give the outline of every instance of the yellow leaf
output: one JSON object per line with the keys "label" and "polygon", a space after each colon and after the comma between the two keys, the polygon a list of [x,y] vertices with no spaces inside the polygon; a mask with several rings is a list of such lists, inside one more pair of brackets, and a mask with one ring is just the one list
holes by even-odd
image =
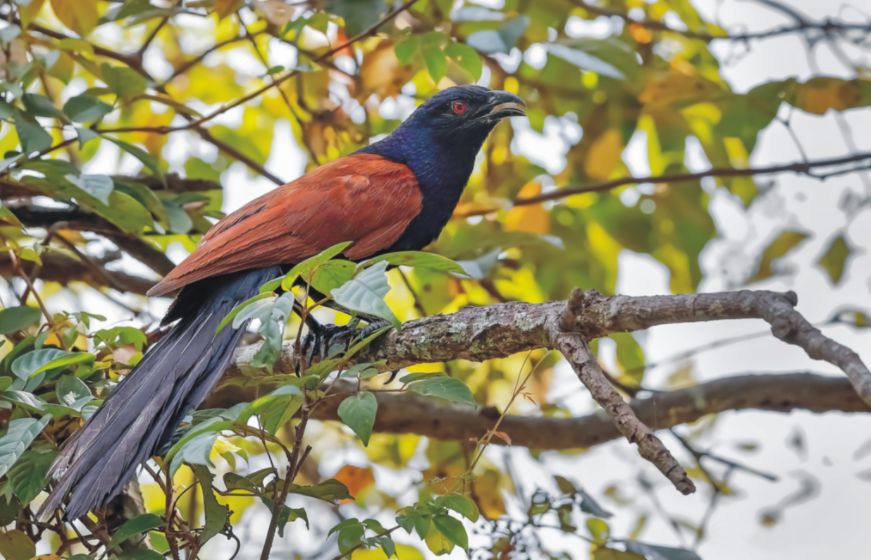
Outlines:
{"label": "yellow leaf", "polygon": [[663,72],[652,72],[649,76],[644,88],[639,95],[639,100],[652,109],[663,109],[671,106],[688,105],[706,99],[713,93],[719,90],[718,86],[702,77],[693,73],[692,67],[679,70],[673,69]]}
{"label": "yellow leaf", "polygon": [[843,236],[839,236],[833,240],[825,254],[818,260],[818,264],[824,268],[833,284],[838,284],[842,277],[845,269],[846,263],[851,251],[849,246]]}
{"label": "yellow leaf", "polygon": [[25,6],[19,5],[19,12],[21,20],[21,24],[23,28],[27,28],[32,21],[36,18],[44,3],[44,0],[32,0]]}
{"label": "yellow leaf", "polygon": [[765,279],[774,275],[775,271],[772,265],[774,261],[784,256],[809,236],[807,234],[799,231],[789,230],[783,232],[768,245],[761,255],[755,274],[748,281],[753,282]]}
{"label": "yellow leaf", "polygon": [[501,475],[497,470],[489,469],[482,474],[476,477],[474,483],[474,494],[482,515],[488,519],[497,519],[504,515],[506,511],[505,503],[501,493]]}
{"label": "yellow leaf", "polygon": [[[396,555],[390,558],[401,560],[424,560],[423,554],[417,549],[411,546],[402,544],[396,544]],[[380,548],[371,550],[355,550],[351,556],[352,560],[389,560],[386,555]]]}
{"label": "yellow leaf", "polygon": [[595,139],[586,154],[584,166],[587,175],[594,179],[606,179],[611,176],[615,169],[621,161],[623,146],[622,136],[619,130],[615,128],[609,128]]}
{"label": "yellow leaf", "polygon": [[[506,217],[504,228],[509,231],[520,231],[541,234],[547,234],[550,230],[550,220],[549,213],[544,208],[542,204],[533,204],[513,207]],[[518,198],[526,198],[540,194],[541,190],[541,185],[537,182],[533,181],[526,184],[518,193]]]}
{"label": "yellow leaf", "polygon": [[51,0],[51,5],[54,12],[58,19],[67,27],[83,37],[89,34],[97,24],[99,17],[97,6],[97,0]]}
{"label": "yellow leaf", "polygon": [[797,107],[807,112],[820,115],[830,110],[840,111],[857,105],[861,99],[861,91],[855,82],[832,78],[825,78],[821,77],[812,79],[805,83],[795,85],[792,90],[793,96],[792,104]]}

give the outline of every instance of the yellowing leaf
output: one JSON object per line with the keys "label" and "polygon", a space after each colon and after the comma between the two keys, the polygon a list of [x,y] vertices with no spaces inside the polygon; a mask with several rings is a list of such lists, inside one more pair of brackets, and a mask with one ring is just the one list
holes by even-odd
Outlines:
{"label": "yellowing leaf", "polygon": [[[511,209],[505,219],[504,228],[509,231],[520,231],[539,234],[547,234],[550,230],[550,219],[548,211],[544,208],[542,204],[530,204],[532,205],[517,206]],[[518,194],[518,198],[526,198],[540,194],[541,190],[541,184],[533,180],[522,187]]]}
{"label": "yellowing leaf", "polygon": [[219,20],[224,18],[236,12],[243,4],[245,0],[215,0],[214,5],[215,12],[218,16]]}
{"label": "yellowing leaf", "polygon": [[773,261],[782,257],[794,248],[809,236],[805,233],[797,231],[783,231],[777,238],[773,240],[763,252],[761,256],[757,269],[750,279],[751,282],[760,280],[771,277],[774,273],[772,266]]}
{"label": "yellowing leaf", "polygon": [[[396,552],[395,556],[390,557],[391,559],[406,560],[424,560],[424,555],[417,549],[409,545],[401,544],[396,544]],[[352,553],[351,560],[388,560],[388,558],[381,548],[369,550],[356,550]]]}
{"label": "yellowing leaf", "polygon": [[384,40],[375,49],[365,55],[360,70],[360,76],[362,83],[362,90],[367,95],[375,93],[382,97],[391,97],[399,94],[403,85],[413,76],[414,72],[413,66],[401,63],[396,55],[393,42]]}
{"label": "yellowing leaf", "polygon": [[683,68],[681,70],[671,69],[665,72],[654,72],[650,74],[644,88],[639,95],[639,100],[650,108],[655,109],[663,109],[671,106],[688,105],[707,98],[719,89],[717,85],[694,73],[691,66],[689,69]]}
{"label": "yellowing leaf", "polygon": [[97,24],[99,17],[97,6],[97,0],[51,0],[51,5],[54,12],[58,19],[67,27],[83,37],[89,34]]}
{"label": "yellowing leaf", "polygon": [[482,474],[476,477],[474,483],[474,495],[481,514],[488,519],[497,519],[504,515],[506,511],[505,503],[501,493],[501,477],[499,472],[493,469],[489,469]]}
{"label": "yellowing leaf", "polygon": [[607,179],[614,171],[620,162],[623,148],[622,136],[619,130],[615,128],[610,128],[606,130],[594,140],[587,153],[585,158],[584,167],[586,172],[591,178],[598,179]]}
{"label": "yellowing leaf", "polygon": [[343,465],[333,478],[343,483],[347,488],[350,495],[354,497],[374,484],[374,473],[372,469],[368,467],[359,467],[351,465]]}
{"label": "yellowing leaf", "polygon": [[827,272],[829,277],[833,284],[838,284],[842,278],[847,260],[850,255],[851,249],[842,235],[840,235],[833,240],[825,254],[818,260],[818,264]]}
{"label": "yellowing leaf", "polygon": [[22,27],[27,28],[32,21],[36,18],[44,3],[44,0],[30,0],[26,6],[20,4],[18,8],[21,20]]}
{"label": "yellowing leaf", "polygon": [[853,81],[847,81],[835,78],[818,77],[801,84],[795,84],[792,89],[793,97],[791,103],[795,106],[810,113],[822,115],[830,109],[839,111],[856,106],[861,100],[862,95],[859,86]]}

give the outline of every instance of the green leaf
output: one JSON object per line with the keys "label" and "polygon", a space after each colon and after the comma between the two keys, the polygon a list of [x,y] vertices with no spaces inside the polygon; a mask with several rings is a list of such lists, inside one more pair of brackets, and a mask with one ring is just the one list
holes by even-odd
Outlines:
{"label": "green leaf", "polygon": [[41,316],[41,312],[35,308],[24,306],[17,306],[15,307],[10,307],[0,310],[0,335],[6,335],[11,333],[20,331],[30,326],[39,322]]}
{"label": "green leaf", "polygon": [[350,261],[344,260],[330,260],[320,265],[311,273],[310,282],[313,288],[322,294],[329,294],[333,290],[342,286],[352,278],[357,268],[356,264]]}
{"label": "green leaf", "polygon": [[508,53],[516,46],[518,41],[522,36],[530,21],[528,17],[524,16],[520,16],[509,19],[497,30],[482,30],[471,33],[466,39],[466,43],[475,49],[486,54],[500,53]]}
{"label": "green leaf", "polygon": [[462,523],[458,520],[446,514],[435,514],[432,519],[434,525],[442,535],[452,543],[462,548],[463,550],[468,551],[468,537]]}
{"label": "green leaf", "polygon": [[470,81],[475,82],[480,78],[483,66],[480,56],[476,50],[470,46],[466,44],[455,42],[451,42],[445,50],[446,55],[468,74]]}
{"label": "green leaf", "polygon": [[636,541],[623,541],[628,551],[637,553],[642,555],[648,560],[701,560],[701,557],[695,552],[691,550],[649,544]]}
{"label": "green leaf", "polygon": [[116,139],[109,137],[104,137],[118,146],[122,150],[130,154],[138,160],[155,175],[159,177],[163,180],[163,173],[155,159],[147,152],[141,148],[132,144]]}
{"label": "green leaf", "polygon": [[549,53],[562,59],[584,70],[595,72],[597,74],[616,79],[623,79],[624,75],[619,69],[609,62],[584,50],[577,48],[571,48],[565,45],[559,44],[550,44],[548,50]]}
{"label": "green leaf", "polygon": [[591,495],[581,488],[577,488],[577,492],[581,497],[580,509],[584,512],[602,518],[609,518],[613,516],[613,514],[602,507]]}
{"label": "green leaf", "polygon": [[472,394],[468,386],[459,379],[443,375],[431,375],[427,377],[413,382],[408,385],[408,390],[421,395],[439,398],[453,402],[465,404],[475,405],[476,403]]}
{"label": "green leaf", "polygon": [[[262,292],[236,305],[223,319],[216,329],[216,333],[220,331],[232,322],[235,324],[235,318],[246,308],[258,301],[266,299],[272,299],[275,297],[273,293],[267,292]],[[240,327],[244,321],[243,321],[239,323]],[[234,328],[238,328],[236,325]]]}
{"label": "green leaf", "polygon": [[213,476],[209,469],[201,465],[195,465],[191,467],[201,487],[202,492],[205,517],[205,523],[199,536],[199,543],[203,544],[222,531],[229,520],[230,512],[229,507],[218,502],[212,486]]}
{"label": "green leaf", "polygon": [[285,385],[276,389],[267,395],[258,398],[246,406],[240,414],[238,422],[244,424],[251,416],[258,415],[264,429],[273,434],[293,417],[303,404],[303,397],[301,389],[294,385]]}
{"label": "green leaf", "polygon": [[[306,259],[292,267],[281,280],[280,285],[282,289],[287,291],[291,290],[299,277],[303,277],[308,283],[311,279],[311,274],[316,268],[342,253],[351,244],[350,240],[333,245],[313,256]],[[266,286],[272,285],[274,283],[268,283],[261,289],[266,290]],[[277,286],[268,289],[273,291]]]}
{"label": "green leaf", "polygon": [[[75,122],[86,123],[92,123],[98,121],[104,116],[112,111],[113,107],[94,97],[86,94],[82,94],[69,98],[63,107],[63,113],[71,120]],[[97,135],[92,130],[92,134]]]}
{"label": "green leaf", "polygon": [[783,232],[769,244],[763,252],[761,256],[755,272],[748,281],[752,282],[759,281],[770,277],[775,274],[772,266],[773,262],[778,259],[783,257],[808,237],[807,233],[791,230]]}
{"label": "green leaf", "polygon": [[145,513],[131,519],[122,524],[113,534],[110,541],[110,547],[116,547],[122,543],[138,535],[161,526],[163,521],[159,516],[152,513]]}
{"label": "green leaf", "polygon": [[357,35],[377,22],[386,11],[387,5],[386,0],[327,0],[326,8],[328,12],[341,16],[345,22],[346,35],[350,36]]}
{"label": "green leaf", "polygon": [[67,374],[58,379],[55,390],[58,402],[68,407],[77,411],[81,411],[83,407],[93,400],[93,396],[88,386],[80,379],[73,375]]}
{"label": "green leaf", "polygon": [[399,328],[399,322],[383,299],[390,289],[386,276],[387,262],[381,261],[362,270],[356,276],[339,288],[332,290],[332,295],[335,302],[349,310],[375,316],[391,322],[395,327]]}
{"label": "green leaf", "polygon": [[434,253],[418,251],[400,251],[398,252],[386,253],[369,259],[359,264],[361,268],[370,266],[379,262],[384,261],[391,265],[425,269],[462,275],[466,275],[464,268],[457,262],[447,257]]}
{"label": "green leaf", "polygon": [[438,498],[435,503],[437,507],[442,507],[453,510],[473,522],[478,521],[479,513],[477,506],[469,497],[459,494],[447,494]]}
{"label": "green leaf", "polygon": [[340,404],[337,411],[340,418],[361,440],[365,446],[367,446],[374,426],[378,405],[375,395],[367,391],[361,391],[344,399]]}
{"label": "green leaf", "polygon": [[54,459],[55,452],[44,449],[38,450],[34,448],[27,450],[6,475],[12,487],[13,492],[23,504],[27,504],[34,500],[45,487],[48,481],[47,476],[48,470]]}
{"label": "green leaf", "polygon": [[352,499],[347,487],[339,481],[334,479],[329,479],[319,484],[311,486],[301,486],[294,484],[291,485],[289,492],[302,495],[316,498],[330,502],[338,500]]}
{"label": "green leaf", "polygon": [[293,292],[285,292],[271,302],[265,300],[257,302],[239,314],[234,320],[234,326],[245,318],[249,309],[253,309],[256,314],[251,316],[260,320],[258,331],[264,340],[252,359],[250,365],[255,368],[265,368],[270,371],[273,365],[280,355],[281,351],[284,332],[288,318],[293,309],[294,297]]}
{"label": "green leaf", "polygon": [[427,71],[434,82],[437,82],[445,76],[447,71],[447,59],[443,50],[439,47],[430,47],[422,50],[422,54]]}
{"label": "green leaf", "polygon": [[169,228],[171,232],[184,234],[190,231],[194,226],[193,221],[190,216],[181,205],[174,201],[167,200],[163,201],[164,211],[167,217]]}
{"label": "green leaf", "polygon": [[95,355],[87,352],[70,352],[56,348],[45,348],[32,351],[17,358],[13,362],[11,368],[12,372],[21,379],[26,379],[47,370],[74,365],[93,360]]}
{"label": "green leaf", "polygon": [[330,534],[337,532],[337,542],[340,553],[344,554],[359,546],[362,542],[365,534],[365,528],[361,522],[357,519],[351,518],[342,521],[331,529]]}
{"label": "green leaf", "polygon": [[0,557],[9,560],[30,560],[36,556],[36,545],[24,532],[17,530],[0,532]]}
{"label": "green leaf", "polygon": [[115,66],[105,63],[101,65],[101,75],[103,80],[110,89],[120,97],[125,99],[129,99],[144,92],[148,85],[147,81],[141,74],[130,68],[122,66]]}
{"label": "green leaf", "polygon": [[23,152],[27,155],[45,150],[51,146],[52,139],[50,134],[43,128],[35,118],[18,109],[15,109],[13,118],[21,147]]}
{"label": "green leaf", "polygon": [[110,346],[115,347],[126,345],[133,345],[136,349],[141,351],[147,342],[147,337],[143,331],[134,327],[119,326],[110,328],[97,330],[94,334],[94,338],[95,342],[101,342]]}
{"label": "green leaf", "polygon": [[825,254],[823,254],[817,262],[827,273],[832,283],[836,285],[839,283],[843,275],[847,261],[851,253],[851,249],[843,235],[839,235],[830,244]]}
{"label": "green leaf", "polygon": [[209,464],[208,455],[219,431],[233,428],[232,421],[215,416],[196,425],[186,432],[172,447],[165,456],[165,461],[170,462],[170,469],[173,474],[184,461],[190,464]]}
{"label": "green leaf", "polygon": [[635,553],[623,551],[612,548],[597,546],[593,552],[592,556],[592,560],[645,560],[645,557]]}
{"label": "green leaf", "polygon": [[114,184],[110,176],[104,175],[82,175],[78,177],[68,174],[65,178],[71,183],[83,190],[104,204],[109,206],[109,198],[114,188]]}
{"label": "green leaf", "polygon": [[43,95],[31,93],[24,93],[22,96],[22,101],[28,113],[35,116],[48,117],[63,117],[62,113],[49,98]]}
{"label": "green leaf", "polygon": [[4,476],[15,464],[29,447],[33,441],[50,421],[51,417],[47,415],[39,419],[33,418],[21,418],[10,421],[8,430],[4,436],[0,437],[0,477]]}

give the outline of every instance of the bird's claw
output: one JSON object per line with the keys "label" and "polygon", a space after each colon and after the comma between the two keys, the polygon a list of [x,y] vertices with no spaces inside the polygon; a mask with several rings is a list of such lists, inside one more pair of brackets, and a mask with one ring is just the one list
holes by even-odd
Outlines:
{"label": "bird's claw", "polygon": [[300,345],[300,355],[297,361],[297,371],[303,371],[314,363],[345,352],[355,343],[369,336],[386,325],[386,321],[374,321],[362,329],[356,328],[355,323],[345,326],[331,325],[321,325],[311,329],[303,338]]}

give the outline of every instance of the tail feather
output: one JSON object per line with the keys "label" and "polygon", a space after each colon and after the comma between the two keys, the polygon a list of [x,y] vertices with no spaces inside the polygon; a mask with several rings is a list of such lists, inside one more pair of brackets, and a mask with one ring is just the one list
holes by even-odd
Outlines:
{"label": "tail feather", "polygon": [[54,511],[68,497],[64,517],[74,520],[117,495],[135,474],[136,468],[168,441],[186,414],[201,404],[227,367],[244,329],[226,328],[215,334],[218,325],[236,304],[256,294],[259,286],[280,273],[277,266],[228,275],[201,282],[183,290],[167,318],[178,321],[161,340],[147,351],[140,362],[119,384],[93,416],[67,442],[51,467],[50,474],[57,482],[39,514]]}

